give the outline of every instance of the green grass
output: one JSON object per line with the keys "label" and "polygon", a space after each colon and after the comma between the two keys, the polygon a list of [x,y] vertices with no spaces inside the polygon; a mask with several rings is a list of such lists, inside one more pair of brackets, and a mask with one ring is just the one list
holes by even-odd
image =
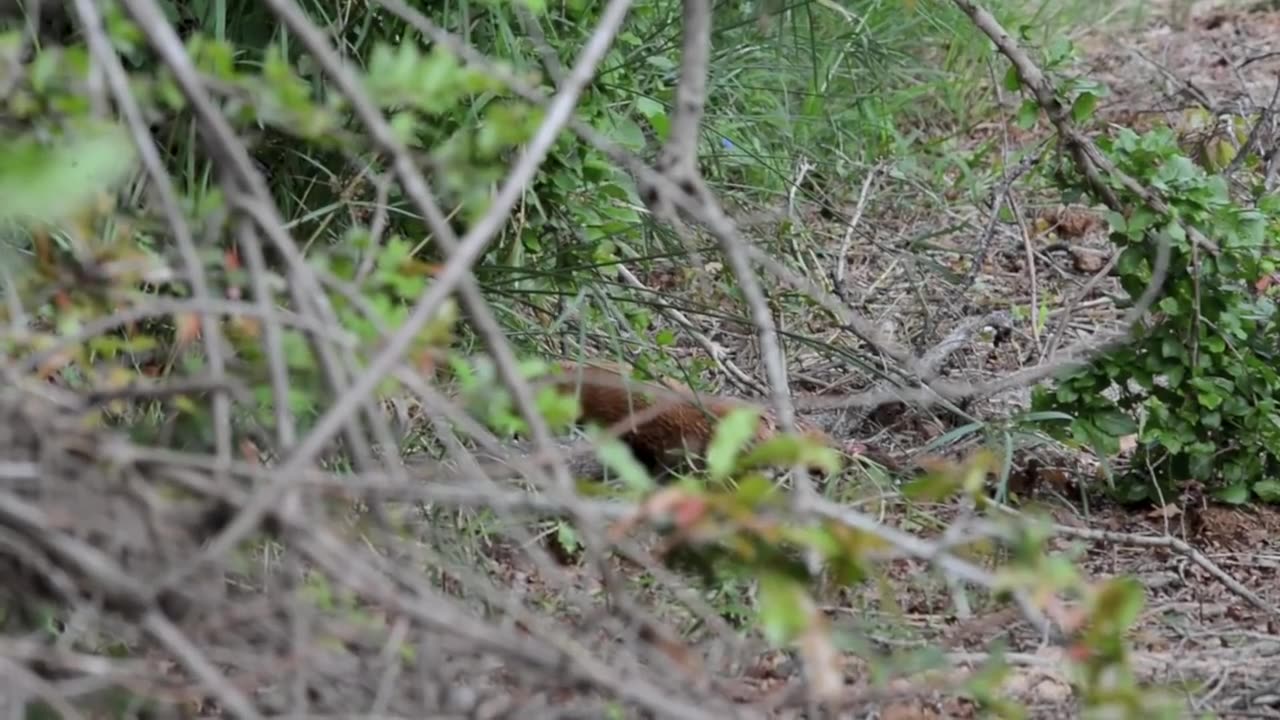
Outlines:
{"label": "green grass", "polygon": [[[964,15],[949,2],[888,0],[766,2],[770,10],[762,18],[751,3],[717,3],[710,90],[702,153],[709,182],[737,207],[777,207],[789,192],[801,161],[813,165],[801,195],[838,204],[850,199],[870,164],[885,159],[922,168],[927,182],[943,183],[946,169],[965,163],[948,143],[991,114],[997,100],[991,80],[1003,74],[1004,62]],[[565,297],[581,299],[589,323],[608,333],[620,319],[641,330],[650,310],[633,292],[609,286],[608,266],[620,256],[680,255],[685,249],[663,233],[654,233],[634,209],[630,180],[607,169],[605,159],[575,142],[564,142],[554,150],[513,223],[495,244],[480,273],[510,330],[535,339],[541,323],[529,321],[532,308],[558,317]],[[353,228],[369,221],[374,191],[358,175],[374,157],[366,149],[343,155],[266,130],[249,136],[295,239],[310,253],[347,242]],[[652,114],[670,105],[679,52],[679,1],[637,4],[581,106],[581,117],[643,153],[651,153]],[[260,67],[269,47],[278,45],[297,67],[306,68],[297,42],[282,31],[263,4],[249,0],[194,0],[176,4],[178,25],[235,46],[237,63],[248,70]],[[480,50],[524,72],[546,72],[536,48],[511,6],[462,2],[418,3],[434,21],[459,33]],[[364,67],[377,45],[414,37],[399,20],[356,4],[302,0],[301,5],[321,27],[333,28],[344,56]],[[1008,27],[1031,26],[1030,45],[1075,28],[1099,9],[1093,0],[999,0],[991,8]],[[179,185],[197,207],[213,192],[216,176],[189,117],[167,125],[162,133]],[[554,4],[539,25],[565,67],[572,64],[599,8]],[[427,152],[466,152],[465,131],[477,124],[476,110],[463,108],[428,124]],[[387,231],[423,241],[422,222],[393,193]],[[315,70],[299,71],[320,98],[328,82]],[[792,239],[794,252],[802,252],[805,238]],[[445,197],[446,210],[453,210],[459,199]]]}

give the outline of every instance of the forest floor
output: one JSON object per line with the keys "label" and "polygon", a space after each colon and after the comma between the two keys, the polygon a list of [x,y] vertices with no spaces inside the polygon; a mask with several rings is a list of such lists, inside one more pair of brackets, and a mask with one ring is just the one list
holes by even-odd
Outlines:
{"label": "forest floor", "polygon": [[[1108,533],[1104,539],[1064,536],[1055,541],[1064,553],[1074,544],[1086,550],[1080,565],[1094,580],[1129,574],[1146,588],[1146,607],[1131,634],[1136,667],[1144,681],[1182,689],[1190,715],[1225,717],[1280,717],[1280,532],[1280,512],[1268,507],[1237,508],[1214,503],[1195,492],[1168,499],[1164,507],[1133,508],[1098,500],[1094,492],[1086,509],[1076,478],[1101,483],[1095,459],[1060,452],[1048,459],[1038,448],[1038,467],[1023,462],[1021,482],[1060,525]],[[1208,134],[1191,106],[1206,106],[1219,110],[1274,107],[1280,72],[1280,3],[1195,3],[1179,17],[1160,11],[1137,26],[1085,32],[1075,39],[1084,58],[1079,74],[1106,83],[1111,93],[1098,107],[1101,120],[1140,130],[1164,123],[1181,133],[1189,148]],[[1059,308],[1105,264],[1110,252],[1104,220],[1082,209],[1048,205],[1035,209],[1030,199],[1021,211],[1023,223],[1000,224],[990,235],[987,261],[974,282],[978,298],[950,298],[956,316],[971,315],[984,307],[1048,302]],[[923,567],[903,561],[896,590],[900,610],[922,630],[914,641],[938,643],[951,651],[969,651],[979,657],[999,641],[1020,654],[1011,693],[1028,704],[1035,717],[1074,717],[1079,714],[1058,673],[1057,650],[1049,650],[1012,611],[978,612],[959,622],[946,588],[923,589],[917,579]],[[1019,369],[1044,341],[1014,330],[1013,350],[967,355],[968,367],[951,371],[986,379]],[[968,717],[972,708],[963,701],[934,699],[902,701],[881,717]],[[1081,331],[1092,331],[1107,321],[1108,303],[1100,302],[1094,318],[1079,312]],[[1011,124],[991,130],[1015,145],[1028,136]],[[852,280],[863,287],[885,283],[881,268]],[[1115,291],[1103,283],[1083,301],[1084,306]],[[1239,584],[1233,589],[1209,568],[1213,566]],[[879,318],[900,313],[901,307],[884,305]],[[1026,395],[1015,395],[1007,401],[1025,407]],[[935,297],[932,308],[948,307],[945,297]],[[1036,277],[1028,273],[1028,257],[1035,257]],[[941,219],[915,218],[917,228]],[[955,426],[953,422],[916,441]],[[957,243],[973,243],[971,232]]]}
{"label": "forest floor", "polygon": [[[1224,507],[1194,492],[1168,499],[1163,507],[1123,507],[1096,497],[1082,503],[1080,486],[1103,482],[1095,458],[1041,448],[1015,453],[1016,489],[1077,534],[1054,540],[1056,550],[1082,550],[1081,567],[1093,580],[1129,574],[1146,588],[1146,606],[1132,632],[1135,667],[1145,682],[1173,687],[1186,698],[1189,715],[1227,717],[1280,717],[1280,546],[1280,512],[1267,507]],[[844,300],[892,338],[926,337],[936,344],[965,319],[1013,306],[1062,308],[1106,264],[1111,251],[1103,219],[1083,208],[1061,206],[1030,193],[1022,196],[1019,222],[989,223],[989,207],[967,207],[900,179],[885,178],[870,187],[858,227],[828,227],[826,256],[844,264],[847,274]],[[1180,132],[1193,152],[1202,116],[1187,109],[1200,104],[1223,111],[1272,106],[1280,75],[1280,3],[1194,3],[1179,10],[1159,9],[1135,24],[1084,31],[1074,38],[1084,58],[1078,73],[1105,83],[1111,92],[1099,106],[1100,120],[1141,130],[1163,123]],[[891,572],[898,608],[886,608],[883,588],[830,598],[833,622],[897,648],[940,646],[960,657],[981,658],[999,642],[1012,652],[1016,668],[1007,692],[1028,704],[1036,718],[1075,717],[1079,713],[1060,671],[1060,649],[1049,648],[1013,611],[975,609],[960,621],[948,588],[922,584],[923,564],[902,560]],[[1036,361],[1048,338],[1033,336],[1025,311],[1005,344],[959,351],[940,370],[949,377],[977,380],[1001,376]],[[895,417],[862,418],[866,441],[904,453],[917,450],[957,427],[957,421],[902,413]],[[1085,334],[1114,321],[1118,314],[1107,299],[1120,293],[1104,279],[1083,301],[1069,323],[1052,316],[1041,333]],[[975,706],[955,698],[923,695],[878,703],[881,718],[973,717]],[[961,144],[992,140],[1012,149],[1049,134],[1046,121],[1028,133],[1012,124],[1019,98],[1003,98],[1010,122],[985,124]],[[888,523],[911,528],[944,527],[952,508],[882,504]],[[800,353],[792,368],[799,392],[836,387],[843,380],[834,368]],[[1024,390],[967,408],[977,417],[996,417],[1027,404]],[[794,681],[781,670],[756,672],[745,695],[759,699]],[[985,230],[982,268],[971,274],[975,228]],[[876,631],[905,619],[914,636],[889,638]],[[858,670],[851,665],[849,681],[873,696]],[[951,273],[952,282],[926,282],[931,272]],[[951,448],[958,454],[981,438]]]}
{"label": "forest floor", "polygon": [[[1132,633],[1135,669],[1144,682],[1174,688],[1186,698],[1189,716],[1280,718],[1280,540],[1280,513],[1267,507],[1225,507],[1191,491],[1160,506],[1123,507],[1080,489],[1103,481],[1095,458],[1040,447],[1015,452],[1016,494],[1031,498],[1066,530],[1053,544],[1055,550],[1080,553],[1080,566],[1094,581],[1129,574],[1146,588],[1146,605]],[[1017,221],[989,223],[990,210],[898,177],[885,177],[868,186],[861,214],[853,210],[860,192],[854,188],[844,210],[860,217],[855,228],[800,210],[819,250],[792,254],[817,274],[836,261],[846,269],[841,299],[893,338],[928,338],[915,350],[926,350],[968,319],[1021,306],[1004,343],[968,342],[937,370],[951,379],[988,380],[1038,361],[1049,335],[1062,332],[1066,341],[1114,322],[1116,287],[1103,277],[1066,323],[1054,314],[1039,333],[1030,332],[1029,307],[1063,308],[1105,266],[1111,252],[1103,218],[1082,207],[1065,207],[1030,192],[1020,196]],[[1165,122],[1194,143],[1196,115],[1186,110],[1197,103],[1219,109],[1270,106],[1280,73],[1280,2],[1252,3],[1196,2],[1179,10],[1159,9],[1137,23],[1083,31],[1074,38],[1084,57],[1078,72],[1111,88],[1098,111],[1104,121],[1141,130]],[[1062,670],[1061,649],[1049,646],[1011,609],[984,609],[985,600],[958,614],[950,589],[926,578],[924,563],[902,560],[890,567],[890,587],[834,593],[823,601],[835,626],[872,640],[882,649],[942,648],[968,668],[1002,643],[1015,669],[1005,692],[1028,705],[1037,719],[1079,716]],[[865,701],[851,703],[849,717],[915,718],[975,717],[979,710],[967,700],[921,690],[914,680],[873,692],[862,663],[850,661],[847,683]],[[958,426],[954,418],[903,413],[860,418],[850,427],[860,440],[906,458]],[[795,665],[779,653],[765,653],[728,691],[744,702],[767,703],[796,688]],[[793,389],[802,394],[861,385],[867,381],[802,350],[792,358]],[[983,124],[958,144],[994,141],[1009,150],[1049,135],[1047,125],[1025,132],[1012,123],[1019,99],[1004,97],[1008,121]],[[877,508],[886,522],[906,529],[943,528],[956,509],[886,500]],[[741,367],[754,367],[751,332],[720,328],[713,334]],[[1027,405],[1025,389],[965,408],[978,418],[995,418]],[[796,308],[794,330],[830,335],[829,319]],[[508,566],[511,582],[526,588],[540,584],[535,573]],[[983,439],[978,433],[946,451],[958,455]],[[657,290],[672,285],[657,272],[644,279]],[[983,246],[981,266],[972,271],[975,234]],[[933,273],[950,275],[951,282],[929,282]],[[842,488],[844,498],[864,489]]]}
{"label": "forest floor", "polygon": [[[1079,542],[1088,550],[1080,566],[1095,580],[1124,574],[1138,579],[1147,591],[1145,609],[1131,634],[1137,669],[1145,681],[1184,689],[1189,715],[1227,717],[1280,717],[1280,542],[1280,513],[1269,507],[1235,508],[1209,502],[1196,493],[1168,500],[1164,507],[1130,508],[1095,500],[1086,512],[1073,485],[1042,504],[1063,525],[1111,533],[1101,540],[1061,537],[1060,548]],[[1111,94],[1098,106],[1101,120],[1141,130],[1163,123],[1182,133],[1188,148],[1208,134],[1189,107],[1206,106],[1224,111],[1274,106],[1280,74],[1280,3],[1193,3],[1182,16],[1160,11],[1139,26],[1092,31],[1076,38],[1084,59],[1080,74],[1107,84]],[[1022,259],[983,271],[1009,302],[1027,302],[1031,297],[1066,299],[1104,263],[1109,253],[1104,221],[1070,209],[1048,207],[1038,215],[1055,217],[1059,232],[1028,240],[1017,231],[1004,235],[1005,248],[990,256]],[[946,647],[981,653],[1002,637],[1010,648],[1026,652],[1017,686],[1037,717],[1074,717],[1078,713],[1054,673],[1053,653],[1044,651],[1037,637],[1002,611],[958,622],[945,594],[939,593],[943,606],[929,613],[931,599],[914,588],[919,605],[904,602]],[[1055,471],[1042,464],[1031,483],[1051,486],[1065,476],[1099,478],[1091,457],[1057,456],[1062,466]],[[904,705],[907,717],[963,717],[963,704],[943,703],[930,708],[924,703]],[[1037,256],[1039,287],[1033,287],[1025,259],[1028,252]],[[1234,590],[1207,569],[1211,563],[1240,585]],[[1002,363],[984,369],[987,375],[1015,370],[1018,366]],[[1049,243],[1065,247],[1065,252],[1050,256],[1043,251]],[[1264,609],[1246,599],[1241,590],[1251,592]]]}

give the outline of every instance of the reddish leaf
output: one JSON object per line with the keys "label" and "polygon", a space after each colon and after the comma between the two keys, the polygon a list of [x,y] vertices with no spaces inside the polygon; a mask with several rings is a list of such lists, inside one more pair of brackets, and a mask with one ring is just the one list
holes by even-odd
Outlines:
{"label": "reddish leaf", "polygon": [[176,336],[177,344],[182,347],[200,336],[200,321],[198,316],[193,313],[183,313],[175,316]]}

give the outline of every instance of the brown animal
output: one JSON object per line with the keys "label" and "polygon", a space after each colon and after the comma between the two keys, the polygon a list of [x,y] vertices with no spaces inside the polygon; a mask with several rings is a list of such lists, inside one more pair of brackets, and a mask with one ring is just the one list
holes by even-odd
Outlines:
{"label": "brown animal", "polygon": [[[773,414],[767,407],[740,399],[696,394],[689,388],[670,381],[662,385],[633,379],[622,367],[601,363],[589,365],[561,363],[560,374],[552,380],[561,392],[577,396],[581,409],[580,422],[595,422],[614,432],[628,445],[637,459],[651,471],[665,471],[693,456],[703,456],[714,433],[717,421],[736,408],[755,407],[761,414],[755,441],[765,441],[779,432]],[[836,446],[831,438],[818,428],[797,419],[797,430],[826,444]]]}

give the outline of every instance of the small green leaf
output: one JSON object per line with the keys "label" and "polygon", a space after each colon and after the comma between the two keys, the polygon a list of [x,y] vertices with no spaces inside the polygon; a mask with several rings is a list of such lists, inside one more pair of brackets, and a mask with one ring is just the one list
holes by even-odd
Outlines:
{"label": "small green leaf", "polygon": [[1034,127],[1038,120],[1040,107],[1034,99],[1028,99],[1023,101],[1019,109],[1017,116],[1016,123],[1021,129],[1028,130]]}
{"label": "small green leaf", "polygon": [[310,573],[305,578],[301,590],[302,595],[311,601],[319,610],[332,610],[335,606],[334,596],[326,577],[320,573]]}
{"label": "small green leaf", "polygon": [[0,219],[53,224],[86,207],[100,193],[110,191],[133,170],[135,159],[134,145],[123,128],[114,124],[95,123],[86,125],[50,143],[37,142],[30,138],[10,138],[0,143]]}
{"label": "small green leaf", "polygon": [[554,386],[545,386],[538,389],[536,399],[537,409],[554,431],[567,427],[575,422],[582,412],[577,396],[559,392]]}
{"label": "small green leaf", "polygon": [[802,435],[792,433],[777,435],[755,446],[738,461],[738,469],[743,470],[766,467],[787,468],[799,464],[830,474],[839,471],[841,464],[840,456],[836,451],[820,442]]}
{"label": "small green leaf", "polygon": [[729,474],[739,453],[756,434],[760,419],[758,411],[754,408],[744,406],[732,410],[720,419],[716,426],[715,432],[707,450],[707,463],[710,480],[717,481],[725,479]]}
{"label": "small green leaf", "polygon": [[958,475],[947,473],[926,473],[925,475],[908,483],[902,490],[904,496],[918,502],[937,502],[955,494],[961,487],[961,479]]}
{"label": "small green leaf", "polygon": [[619,144],[634,152],[640,152],[645,146],[645,135],[640,125],[629,117],[614,118],[614,136]]}
{"label": "small green leaf", "polygon": [[735,496],[749,507],[757,507],[763,500],[777,495],[778,487],[765,476],[757,474],[752,474],[741,481],[736,489]]}
{"label": "small green leaf", "polygon": [[1209,479],[1215,466],[1214,455],[1205,453],[1192,455],[1188,467],[1188,471],[1191,477],[1201,480],[1205,480]]}
{"label": "small green leaf", "polygon": [[574,528],[563,522],[556,523],[556,530],[557,540],[562,548],[571,553],[576,551],[581,547],[581,543]]}
{"label": "small green leaf", "polygon": [[1098,100],[1098,96],[1091,92],[1084,92],[1078,96],[1072,106],[1071,111],[1073,120],[1078,123],[1082,123],[1091,116],[1096,107]]}
{"label": "small green leaf", "polygon": [[616,438],[597,438],[596,452],[598,457],[604,465],[617,475],[622,482],[634,491],[641,493],[649,492],[656,485],[648,472],[638,461],[628,446]]}
{"label": "small green leaf", "polygon": [[635,100],[634,107],[639,114],[651,121],[656,117],[663,117],[666,113],[666,109],[664,105],[656,100],[644,96],[640,96]]}
{"label": "small green leaf", "polygon": [[808,609],[809,599],[802,585],[793,578],[776,572],[767,572],[759,579],[759,614],[763,632],[768,642],[777,647],[791,641],[806,629],[810,619]]}
{"label": "small green leaf", "polygon": [[1255,495],[1264,502],[1273,503],[1280,503],[1280,480],[1268,479],[1254,483],[1252,489]]}
{"label": "small green leaf", "polygon": [[1240,505],[1246,503],[1250,496],[1250,487],[1242,483],[1234,483],[1218,490],[1212,493],[1215,498],[1224,503],[1235,505]]}
{"label": "small green leaf", "polygon": [[1213,410],[1217,408],[1223,403],[1225,399],[1222,395],[1215,391],[1201,392],[1197,394],[1197,400],[1201,406],[1209,410]]}
{"label": "small green leaf", "polygon": [[1005,89],[1011,92],[1015,92],[1019,90],[1021,86],[1021,79],[1016,66],[1010,65],[1003,78],[1003,85]]}
{"label": "small green leaf", "polygon": [[419,120],[415,113],[408,111],[402,111],[391,116],[389,123],[394,135],[400,143],[412,146],[416,144],[416,137],[419,127]]}
{"label": "small green leaf", "polygon": [[1109,580],[1095,599],[1094,611],[1099,619],[1105,619],[1107,626],[1119,632],[1129,629],[1140,615],[1145,599],[1142,586],[1134,578],[1122,577]]}
{"label": "small green leaf", "polygon": [[1056,65],[1070,58],[1074,53],[1074,46],[1070,39],[1064,35],[1056,35],[1050,42],[1046,50],[1048,57],[1049,65]]}
{"label": "small green leaf", "polygon": [[1099,430],[1113,437],[1121,437],[1137,432],[1137,425],[1131,417],[1120,411],[1114,410],[1097,414],[1094,418],[1094,422]]}
{"label": "small green leaf", "polygon": [[1051,421],[1062,421],[1069,422],[1075,419],[1070,414],[1058,411],[1036,411],[1023,414],[1018,419],[1023,422],[1032,423]]}

